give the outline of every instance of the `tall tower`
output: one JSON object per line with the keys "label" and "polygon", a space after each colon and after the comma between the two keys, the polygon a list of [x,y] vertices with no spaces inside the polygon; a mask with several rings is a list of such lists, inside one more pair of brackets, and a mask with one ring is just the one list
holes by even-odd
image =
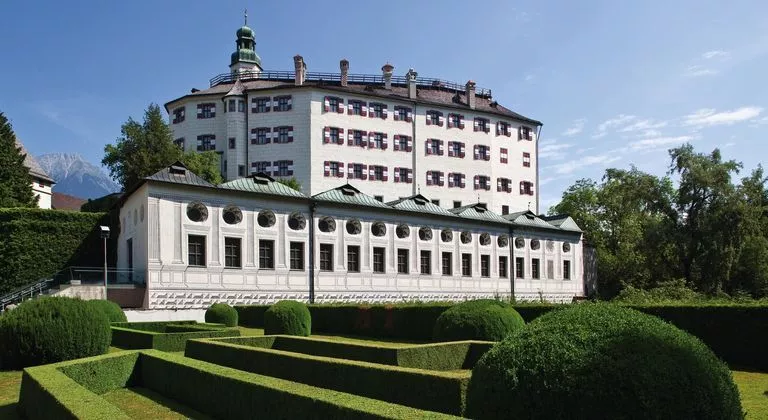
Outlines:
{"label": "tall tower", "polygon": [[259,73],[262,70],[260,57],[255,53],[255,38],[253,30],[247,26],[247,9],[244,14],[244,26],[238,29],[236,33],[237,38],[236,43],[236,51],[231,54],[231,61],[230,68],[232,73],[237,73],[247,71]]}

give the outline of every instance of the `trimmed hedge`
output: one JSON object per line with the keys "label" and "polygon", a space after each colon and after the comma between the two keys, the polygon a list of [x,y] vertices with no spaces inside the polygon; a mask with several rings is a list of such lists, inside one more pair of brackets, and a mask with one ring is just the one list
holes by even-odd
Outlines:
{"label": "trimmed hedge", "polygon": [[226,327],[220,324],[198,324],[193,321],[171,321],[169,322],[127,323],[117,323],[112,325],[112,346],[127,349],[155,349],[165,351],[183,351],[188,340],[192,339],[222,337],[236,337],[240,335],[239,329]]}
{"label": "trimmed hedge", "polygon": [[465,394],[471,373],[467,371],[431,371],[420,369],[398,367],[374,363],[317,356],[228,343],[217,340],[190,340],[187,345],[184,356],[255,373],[349,393],[416,408],[456,415],[460,415],[464,412]]}
{"label": "trimmed hedge", "polygon": [[524,321],[518,312],[508,304],[500,301],[488,299],[482,299],[463,302],[451,307],[440,315],[435,323],[433,337],[434,341],[477,340],[500,341],[509,334],[525,325]]}
{"label": "trimmed hedge", "polygon": [[[768,371],[768,337],[768,305],[749,305],[731,304],[727,305],[630,305],[626,306],[663,319],[701,339],[720,357],[735,368]],[[319,333],[394,338],[403,340],[430,341],[437,318],[454,304],[446,303],[410,304],[392,305],[356,305],[352,304],[336,305],[308,305],[312,318],[313,330]],[[240,325],[252,327],[263,327],[263,315],[268,305],[235,306],[240,316]],[[527,323],[553,310],[571,305],[541,304],[518,304],[513,306]]]}
{"label": "trimmed hedge", "polygon": [[376,344],[341,342],[332,340],[278,335],[269,336],[254,336],[216,339],[215,342],[263,348],[318,356],[383,364],[395,366],[428,370],[448,370],[471,369],[477,361],[494,343],[479,341],[462,341],[442,343],[410,345],[400,344]]}
{"label": "trimmed hedge", "polygon": [[108,215],[104,213],[90,213],[70,212],[54,210],[13,208],[0,210],[0,253],[0,294],[42,279],[50,278],[59,271],[68,266],[103,266],[103,254],[92,250],[102,250],[103,242],[97,229],[99,225],[109,225],[112,230],[110,250],[110,260],[114,265],[116,248],[114,244],[118,236],[118,227],[111,223]]}
{"label": "trimmed hedge", "polygon": [[697,338],[655,317],[630,309],[608,304],[581,304],[544,315],[495,346],[481,358],[473,370],[467,397],[467,413],[471,418],[592,419],[624,419],[659,418],[684,419],[743,419],[738,392],[728,368]]}
{"label": "trimmed hedge", "polygon": [[264,326],[265,334],[282,334],[302,336],[309,336],[311,333],[312,319],[309,311],[304,303],[290,300],[284,300],[274,304],[264,313]]}
{"label": "trimmed hedge", "polygon": [[125,314],[121,308],[117,303],[107,300],[96,299],[87,301],[90,305],[94,306],[99,310],[106,314],[111,323],[118,322],[127,322],[127,318]]}
{"label": "trimmed hedge", "polygon": [[238,312],[231,306],[225,303],[215,303],[205,311],[205,323],[216,323],[223,324],[229,327],[236,327],[238,324]]}
{"label": "trimmed hedge", "polygon": [[63,297],[42,297],[37,299],[25,301],[16,308],[0,317],[0,362],[5,370],[63,361],[106,353],[110,344],[111,334],[108,317],[95,306],[79,299]]}
{"label": "trimmed hedge", "polygon": [[217,418],[327,418],[350,419],[448,419],[454,417],[439,413],[429,412],[353,395],[245,372],[154,350],[147,350],[139,352],[124,352],[88,359],[30,368],[24,372],[18,409],[29,419],[129,419],[127,415],[97,394],[127,386],[141,386],[173,399],[195,410]]}

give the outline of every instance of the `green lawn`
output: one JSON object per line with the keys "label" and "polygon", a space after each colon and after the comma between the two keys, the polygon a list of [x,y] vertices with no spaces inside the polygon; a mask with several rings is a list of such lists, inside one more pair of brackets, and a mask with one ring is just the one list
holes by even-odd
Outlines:
{"label": "green lawn", "polygon": [[189,408],[173,400],[164,397],[148,389],[139,387],[125,388],[110,391],[101,396],[120,409],[131,417],[140,419],[174,420],[179,419],[190,419],[203,420],[210,419],[210,417]]}
{"label": "green lawn", "polygon": [[747,412],[747,419],[768,419],[768,373],[737,371],[733,371],[733,377],[739,389],[743,409]]}

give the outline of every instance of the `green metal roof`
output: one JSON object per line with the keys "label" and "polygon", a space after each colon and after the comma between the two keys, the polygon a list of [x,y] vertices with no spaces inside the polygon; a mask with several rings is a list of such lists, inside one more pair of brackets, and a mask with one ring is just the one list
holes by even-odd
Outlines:
{"label": "green metal roof", "polygon": [[[549,218],[544,216],[538,216],[530,210],[516,212],[504,216],[502,216],[514,225],[521,227],[526,227],[553,230],[565,230],[567,231],[582,232],[575,223],[569,224],[563,227],[564,218],[558,217]],[[574,226],[576,230],[573,229]]]}
{"label": "green metal roof", "polygon": [[477,220],[497,222],[507,222],[506,219],[495,213],[476,203],[472,204],[450,209],[448,211],[458,216]]}
{"label": "green metal roof", "polygon": [[173,164],[159,171],[152,175],[145,178],[145,180],[165,182],[169,183],[189,185],[215,188],[215,186],[188,169],[186,167],[183,163],[177,161]]}
{"label": "green metal roof", "polygon": [[391,208],[385,204],[366,194],[362,193],[356,188],[349,184],[345,184],[345,185],[316,194],[312,198],[316,200],[332,202],[344,204],[383,208]]}
{"label": "green metal roof", "polygon": [[274,180],[273,178],[263,173],[259,173],[245,178],[236,179],[219,185],[219,188],[233,190],[283,196],[302,198],[308,197],[302,193]]}
{"label": "green metal roof", "polygon": [[565,214],[561,215],[545,216],[540,217],[547,222],[564,230],[576,232],[583,232],[573,219],[569,216]]}
{"label": "green metal roof", "polygon": [[434,204],[427,198],[419,194],[416,195],[402,198],[398,200],[388,202],[387,205],[399,210],[423,213],[430,214],[434,214],[450,216],[455,216],[454,214],[439,206]]}

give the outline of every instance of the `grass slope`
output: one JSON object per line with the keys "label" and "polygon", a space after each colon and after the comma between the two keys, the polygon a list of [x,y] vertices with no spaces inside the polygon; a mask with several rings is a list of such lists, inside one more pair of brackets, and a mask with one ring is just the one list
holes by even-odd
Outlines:
{"label": "grass slope", "polygon": [[211,418],[203,414],[189,408],[171,399],[167,398],[148,389],[140,387],[133,388],[124,388],[111,391],[102,395],[102,397],[133,418],[140,419],[172,420],[181,419],[187,419],[206,420]]}
{"label": "grass slope", "polygon": [[739,390],[743,409],[747,412],[746,419],[768,419],[768,373],[737,371],[732,371],[733,377]]}

